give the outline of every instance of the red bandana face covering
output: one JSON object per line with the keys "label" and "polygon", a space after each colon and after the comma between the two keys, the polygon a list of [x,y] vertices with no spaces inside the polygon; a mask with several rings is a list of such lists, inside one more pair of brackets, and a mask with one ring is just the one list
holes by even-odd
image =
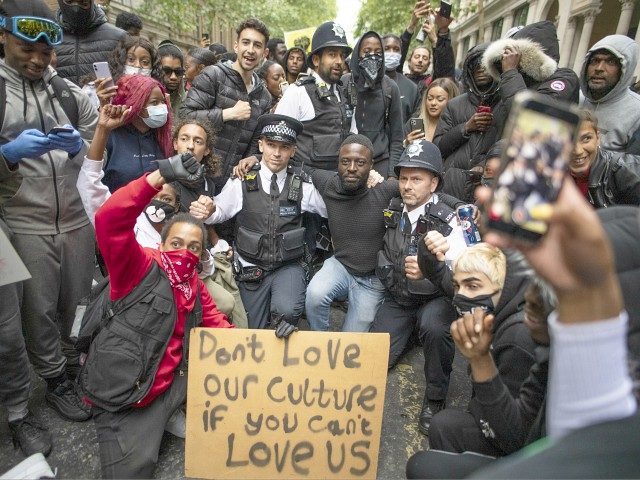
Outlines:
{"label": "red bandana face covering", "polygon": [[196,269],[199,259],[195,254],[185,249],[166,251],[161,252],[162,268],[166,273],[172,287],[176,288],[182,293],[186,300],[190,300],[193,293],[189,281],[196,273]]}

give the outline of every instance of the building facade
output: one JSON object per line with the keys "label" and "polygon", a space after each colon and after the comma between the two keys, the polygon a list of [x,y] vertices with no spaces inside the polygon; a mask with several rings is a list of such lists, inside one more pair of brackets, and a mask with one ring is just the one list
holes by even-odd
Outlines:
{"label": "building facade", "polygon": [[[457,52],[456,61],[460,67],[468,50],[477,44],[502,38],[512,26],[525,25],[544,20],[550,20],[556,24],[560,46],[560,66],[572,68],[579,73],[586,53],[591,45],[605,36],[616,33],[626,35],[640,43],[640,0],[461,0],[459,13],[456,25],[451,28]],[[636,79],[640,78],[640,64],[635,72]]]}

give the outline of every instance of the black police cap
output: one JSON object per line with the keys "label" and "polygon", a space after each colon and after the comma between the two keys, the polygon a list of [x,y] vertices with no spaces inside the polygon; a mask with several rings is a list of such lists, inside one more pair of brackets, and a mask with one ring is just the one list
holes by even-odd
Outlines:
{"label": "black police cap", "polygon": [[260,137],[264,137],[272,140],[294,144],[298,135],[303,131],[303,124],[294,118],[285,115],[275,114],[265,114],[260,117],[256,128],[260,133]]}

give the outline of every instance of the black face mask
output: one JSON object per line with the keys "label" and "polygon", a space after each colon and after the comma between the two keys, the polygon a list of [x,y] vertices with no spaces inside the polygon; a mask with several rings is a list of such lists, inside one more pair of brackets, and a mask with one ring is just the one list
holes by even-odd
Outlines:
{"label": "black face mask", "polygon": [[62,3],[60,7],[63,20],[68,24],[79,30],[87,28],[92,14],[93,4],[87,10],[77,5],[67,5]]}
{"label": "black face mask", "polygon": [[484,310],[488,314],[494,314],[495,307],[492,298],[498,291],[492,293],[471,298],[457,293],[453,298],[452,302],[459,316],[462,317],[464,313],[472,313],[474,308],[478,307]]}
{"label": "black face mask", "polygon": [[167,203],[163,202],[159,200],[153,199],[148,206],[144,210],[145,217],[153,224],[161,223],[168,220],[176,213],[176,209],[171,205]]}
{"label": "black face mask", "polygon": [[374,53],[369,53],[362,57],[359,61],[359,66],[362,72],[363,76],[365,80],[365,84],[369,87],[373,86],[378,75],[383,66],[384,62],[382,55]]}

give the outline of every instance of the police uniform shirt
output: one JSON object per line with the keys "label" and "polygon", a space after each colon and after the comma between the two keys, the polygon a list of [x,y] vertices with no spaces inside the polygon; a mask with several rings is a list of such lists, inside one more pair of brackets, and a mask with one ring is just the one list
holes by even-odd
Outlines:
{"label": "police uniform shirt", "polygon": [[[446,238],[449,244],[449,249],[445,255],[445,262],[450,266],[467,247],[464,237],[463,231],[461,227],[458,223],[456,216],[448,223],[452,228],[452,232]],[[419,217],[425,212],[425,206],[430,203],[437,204],[439,200],[437,194],[432,194],[431,198],[425,203],[409,212],[405,206],[402,212],[407,214],[411,222],[412,230],[413,232],[416,228]]]}
{"label": "police uniform shirt", "polygon": [[[316,117],[314,107],[305,87],[294,84],[288,87],[276,107],[275,113],[289,116],[302,122],[312,120]],[[312,71],[311,76],[315,77],[316,85],[326,84],[330,89],[333,95],[341,102],[340,96],[335,84],[332,85],[328,84],[318,76],[316,72]],[[350,132],[356,134],[358,133],[354,116],[351,123]]]}
{"label": "police uniform shirt", "polygon": [[[210,224],[221,223],[233,217],[242,209],[243,203],[243,198],[242,183],[240,179],[236,178],[228,180],[219,195],[214,198],[216,209],[212,215],[204,222]],[[316,213],[326,218],[327,214],[326,206],[319,192],[311,183],[303,182],[302,191],[301,208],[302,212],[307,212]],[[270,192],[271,177],[273,173],[264,162],[260,162],[261,167],[258,172],[258,176],[262,190],[268,195]],[[287,170],[286,168],[276,173],[279,191],[282,192],[287,178]],[[240,258],[241,262],[244,266],[249,266],[253,265]]]}

